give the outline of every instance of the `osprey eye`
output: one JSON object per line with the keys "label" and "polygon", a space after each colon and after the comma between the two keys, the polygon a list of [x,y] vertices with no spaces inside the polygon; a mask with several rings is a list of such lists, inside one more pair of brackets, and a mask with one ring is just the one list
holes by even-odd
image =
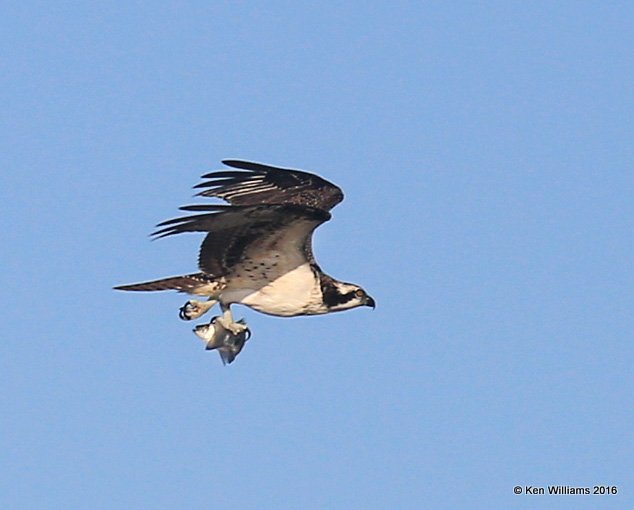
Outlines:
{"label": "osprey eye", "polygon": [[365,292],[361,289],[359,289],[355,292],[355,296],[358,298],[363,298],[365,296]]}

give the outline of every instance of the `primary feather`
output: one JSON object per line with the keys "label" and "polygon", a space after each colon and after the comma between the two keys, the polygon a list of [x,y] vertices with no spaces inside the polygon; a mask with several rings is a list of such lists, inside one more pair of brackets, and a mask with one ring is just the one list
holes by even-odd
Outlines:
{"label": "primary feather", "polygon": [[328,211],[344,199],[343,193],[339,187],[316,175],[299,170],[279,168],[263,164],[237,160],[223,160],[224,165],[239,169],[239,171],[218,171],[203,175],[203,179],[210,179],[195,186],[195,188],[207,188],[197,194],[200,196],[221,198],[234,205],[279,204],[294,204],[302,206],[306,206]]}

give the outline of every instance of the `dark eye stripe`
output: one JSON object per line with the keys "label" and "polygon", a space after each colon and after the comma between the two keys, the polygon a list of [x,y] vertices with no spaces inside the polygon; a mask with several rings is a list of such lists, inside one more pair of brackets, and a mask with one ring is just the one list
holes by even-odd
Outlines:
{"label": "dark eye stripe", "polygon": [[356,297],[355,294],[356,291],[352,291],[344,294],[340,294],[335,287],[326,289],[323,293],[323,298],[325,303],[328,307],[332,307],[337,305],[346,303]]}

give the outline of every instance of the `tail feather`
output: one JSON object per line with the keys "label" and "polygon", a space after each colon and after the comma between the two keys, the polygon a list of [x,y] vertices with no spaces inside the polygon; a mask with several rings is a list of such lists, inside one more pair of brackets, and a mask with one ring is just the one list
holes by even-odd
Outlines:
{"label": "tail feather", "polygon": [[130,291],[154,291],[175,290],[182,292],[190,293],[194,294],[203,287],[206,287],[214,283],[214,279],[201,273],[188,275],[165,278],[157,280],[126,285],[122,285],[114,287],[115,290]]}

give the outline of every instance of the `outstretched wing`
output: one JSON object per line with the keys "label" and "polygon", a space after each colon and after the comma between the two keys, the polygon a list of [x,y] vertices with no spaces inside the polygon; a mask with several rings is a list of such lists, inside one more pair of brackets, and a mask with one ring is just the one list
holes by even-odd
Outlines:
{"label": "outstretched wing", "polygon": [[[253,263],[269,268],[273,265],[282,274],[306,262],[314,263],[311,245],[312,233],[317,226],[330,219],[330,213],[321,209],[291,204],[277,205],[241,206],[213,205],[202,205],[182,206],[181,210],[202,212],[202,214],[192,215],[165,221],[156,226],[161,228],[152,234],[157,237],[163,237],[184,232],[209,232],[201,245],[199,256],[199,267],[203,272],[220,277],[233,271],[247,259]],[[255,266],[243,266],[247,270],[257,270]]]}
{"label": "outstretched wing", "polygon": [[316,175],[299,170],[279,168],[258,163],[236,160],[223,160],[223,164],[240,170],[229,170],[213,172],[203,175],[203,179],[210,179],[199,184],[194,188],[206,188],[197,195],[220,198],[234,205],[293,204],[329,211],[336,205],[343,200],[343,191],[335,185]]}

